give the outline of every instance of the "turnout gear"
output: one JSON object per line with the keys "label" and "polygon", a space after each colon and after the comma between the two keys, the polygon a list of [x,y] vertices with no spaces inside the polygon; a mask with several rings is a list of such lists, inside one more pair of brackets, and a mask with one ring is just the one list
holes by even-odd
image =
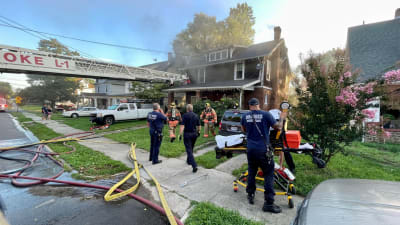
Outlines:
{"label": "turnout gear", "polygon": [[200,117],[203,120],[204,124],[204,137],[206,137],[206,139],[209,135],[209,129],[213,136],[216,136],[214,125],[216,122],[217,124],[217,115],[214,109],[212,108],[211,107],[209,103],[206,103],[205,108]]}
{"label": "turnout gear", "polygon": [[174,141],[176,137],[175,132],[176,134],[176,128],[177,126],[181,120],[181,115],[179,111],[176,107],[175,103],[171,103],[169,110],[167,112],[167,117],[169,129],[169,135],[171,139],[171,143],[172,142]]}

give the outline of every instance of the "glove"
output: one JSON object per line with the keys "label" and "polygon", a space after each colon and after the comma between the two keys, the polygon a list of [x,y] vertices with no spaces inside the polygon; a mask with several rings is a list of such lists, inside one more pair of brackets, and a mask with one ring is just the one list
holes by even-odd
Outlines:
{"label": "glove", "polygon": [[182,135],[178,135],[179,142],[183,141],[182,140]]}

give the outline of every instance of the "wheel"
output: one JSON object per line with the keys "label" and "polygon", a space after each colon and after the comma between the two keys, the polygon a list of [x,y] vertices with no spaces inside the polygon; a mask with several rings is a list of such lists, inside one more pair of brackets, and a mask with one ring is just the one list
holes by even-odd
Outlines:
{"label": "wheel", "polygon": [[293,193],[291,194],[296,195],[296,189],[292,183],[289,187],[290,193]]}
{"label": "wheel", "polygon": [[78,118],[80,116],[78,114],[74,113],[71,115],[71,118]]}
{"label": "wheel", "polygon": [[114,122],[114,118],[111,116],[106,117],[104,118],[105,124],[110,125],[112,125]]}
{"label": "wheel", "polygon": [[294,208],[294,203],[292,198],[290,198],[288,202],[289,209],[290,208]]}

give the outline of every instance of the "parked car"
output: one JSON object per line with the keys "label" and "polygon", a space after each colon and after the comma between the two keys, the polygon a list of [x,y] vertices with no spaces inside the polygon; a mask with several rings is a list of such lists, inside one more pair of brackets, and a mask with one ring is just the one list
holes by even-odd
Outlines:
{"label": "parked car", "polygon": [[83,107],[76,110],[69,111],[65,111],[61,114],[65,117],[77,118],[79,117],[90,116],[92,112],[93,113],[97,112],[98,109],[95,107]]}
{"label": "parked car", "polygon": [[136,103],[123,103],[119,104],[110,106],[107,110],[99,110],[95,113],[91,113],[91,121],[97,124],[101,125],[106,124],[110,125],[117,121],[121,121],[147,118],[148,113],[152,111],[152,104]]}
{"label": "parked car", "polygon": [[291,225],[329,225],[333,224],[344,225],[396,225],[400,223],[400,188],[400,182],[383,181],[379,180],[355,179],[331,179],[321,183],[310,192],[299,207],[295,218]]}
{"label": "parked car", "polygon": [[0,111],[6,111],[8,108],[7,102],[5,98],[0,97]]}
{"label": "parked car", "polygon": [[235,109],[231,110],[226,110],[219,124],[219,134],[225,136],[233,135],[242,133],[241,126],[241,119],[242,115],[250,111],[248,110],[237,110]]}

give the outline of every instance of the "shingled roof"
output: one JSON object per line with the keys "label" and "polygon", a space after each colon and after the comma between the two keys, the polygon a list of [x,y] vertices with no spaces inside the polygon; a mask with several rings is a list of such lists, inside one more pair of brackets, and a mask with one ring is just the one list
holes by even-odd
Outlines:
{"label": "shingled roof", "polygon": [[371,78],[375,78],[383,74],[383,72],[394,66],[400,59],[400,18],[392,20],[381,22],[352,27],[348,29],[347,45],[350,58],[350,62],[353,66],[353,69],[361,69],[360,81],[364,81]]}

